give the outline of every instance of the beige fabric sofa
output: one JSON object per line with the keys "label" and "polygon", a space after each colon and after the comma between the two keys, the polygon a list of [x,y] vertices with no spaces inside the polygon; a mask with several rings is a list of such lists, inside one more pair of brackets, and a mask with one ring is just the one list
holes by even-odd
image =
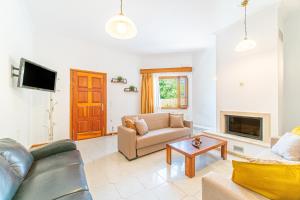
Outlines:
{"label": "beige fabric sofa", "polygon": [[[166,144],[178,140],[184,139],[190,137],[192,133],[193,125],[191,121],[184,121],[185,128],[169,128],[170,120],[170,113],[155,113],[153,114],[146,114],[126,116],[122,117],[122,126],[118,126],[118,149],[128,160],[132,160],[139,157],[161,150],[165,148]],[[125,122],[124,122],[126,118],[133,118],[137,117],[140,119],[144,119],[148,125],[149,131],[148,133],[142,136],[138,135],[135,130],[131,129],[125,127]]]}
{"label": "beige fabric sofa", "polygon": [[[266,200],[268,199],[258,194],[240,186],[234,183],[230,178],[222,176],[216,173],[212,173],[212,172],[203,177],[202,182],[202,200],[258,200]],[[290,161],[286,160],[278,155],[272,153],[271,149],[269,149],[256,156],[257,159],[268,160],[274,160],[287,163],[294,164],[300,164],[300,162]],[[277,142],[278,138],[272,138],[271,144],[273,145]]]}

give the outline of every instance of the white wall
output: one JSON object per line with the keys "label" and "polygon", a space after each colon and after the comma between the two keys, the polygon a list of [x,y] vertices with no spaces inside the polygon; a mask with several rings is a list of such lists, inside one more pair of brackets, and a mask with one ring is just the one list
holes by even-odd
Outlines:
{"label": "white wall", "polygon": [[193,89],[192,93],[193,103],[193,121],[195,127],[203,128],[212,130],[216,130],[216,49],[215,44],[209,47],[198,52],[195,52],[193,56]]}
{"label": "white wall", "polygon": [[277,10],[277,5],[274,5],[248,17],[249,37],[257,42],[257,47],[251,51],[243,53],[238,53],[233,50],[243,37],[243,22],[236,23],[218,32],[216,37],[217,53],[217,125],[219,126],[220,111],[233,111],[254,112],[271,113],[271,129],[272,135],[278,135],[278,72],[277,41],[278,37]]}
{"label": "white wall", "polygon": [[[141,68],[147,69],[150,68],[161,68],[182,67],[191,67],[193,64],[193,54],[191,53],[169,53],[167,54],[159,54],[145,55],[141,56]],[[164,75],[170,76],[187,75],[189,80],[188,79],[189,97],[188,101],[189,106],[188,109],[162,109],[156,108],[155,112],[161,112],[180,113],[184,114],[185,119],[188,120],[192,120],[193,118],[193,108],[192,95],[191,95],[193,91],[193,82],[192,73],[164,73]],[[157,74],[154,76],[158,76],[161,74]]]}
{"label": "white wall", "polygon": [[[57,88],[59,91],[54,95],[58,103],[54,116],[56,125],[54,131],[54,139],[69,138],[69,128],[70,116],[69,118],[70,106],[70,68],[95,71],[107,73],[107,93],[108,97],[107,118],[108,120],[107,125],[108,131],[113,131],[112,126],[116,132],[116,128],[121,122],[121,117],[128,114],[134,114],[139,113],[140,107],[140,99],[138,93],[126,93],[122,90],[130,84],[137,86],[139,89],[139,73],[138,69],[140,61],[138,57],[106,48],[88,41],[83,41],[79,39],[75,39],[70,36],[59,36],[47,34],[40,32],[36,32],[34,36],[34,47],[35,61],[45,66],[58,71],[58,81]],[[47,140],[47,130],[44,126],[47,122],[47,115],[45,111],[48,105],[48,93],[38,91],[34,91],[32,102],[32,112],[33,118],[31,126],[34,128],[31,133],[32,143],[41,142]],[[128,85],[118,84],[111,84],[110,79],[120,75],[128,79]]]}
{"label": "white wall", "polygon": [[300,77],[299,79],[300,71],[300,18],[300,9],[298,6],[298,10],[292,12],[288,12],[283,26],[284,38],[284,67],[283,100],[283,132],[291,131],[295,127],[300,125],[300,104],[299,106],[300,98],[300,91],[298,87],[300,86]]}
{"label": "white wall", "polygon": [[16,78],[14,81],[11,77],[10,68],[12,64],[19,68],[19,58],[25,56],[31,59],[32,55],[32,26],[31,21],[23,0],[12,0],[6,1],[2,0],[0,3],[0,92],[1,90],[0,117],[1,125],[0,138],[7,137],[15,139],[25,145],[29,145],[30,121],[30,115],[31,111],[30,107],[31,101],[31,92],[16,87]]}

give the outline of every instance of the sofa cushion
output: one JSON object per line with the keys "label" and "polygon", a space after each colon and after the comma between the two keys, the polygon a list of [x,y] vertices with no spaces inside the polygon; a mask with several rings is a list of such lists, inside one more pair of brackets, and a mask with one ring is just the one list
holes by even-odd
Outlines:
{"label": "sofa cushion", "polygon": [[126,118],[124,122],[125,123],[125,127],[128,128],[135,130],[137,130],[136,127],[135,122],[139,120],[138,119],[136,116],[136,119],[132,119]]}
{"label": "sofa cushion", "polygon": [[288,160],[295,161],[300,161],[300,135],[298,135],[291,133],[287,133],[283,135],[279,140],[272,148],[272,152],[277,154]]}
{"label": "sofa cushion", "polygon": [[80,191],[82,192],[78,192],[67,195],[60,198],[57,199],[59,200],[93,200],[91,195],[90,192],[86,191]]}
{"label": "sofa cushion", "polygon": [[34,176],[28,178],[27,177],[21,185],[14,198],[14,200],[41,200],[39,199],[47,200],[51,200],[56,199],[75,192],[86,191],[88,190],[87,182],[86,181],[83,166],[81,165],[72,165],[56,169]]}
{"label": "sofa cushion", "polygon": [[190,135],[191,133],[191,129],[184,127],[186,128],[167,128],[149,131],[146,135],[137,137],[137,149],[138,149],[166,142],[178,139],[179,138],[185,137]]}
{"label": "sofa cushion", "polygon": [[256,156],[255,155],[255,159],[268,160],[272,160],[284,163],[296,164],[300,164],[300,162],[298,161],[291,161],[287,160],[280,156],[274,153],[273,153],[271,149],[266,149]]}
{"label": "sofa cushion", "polygon": [[31,166],[33,161],[33,157],[30,152],[27,151],[22,145],[11,139],[0,139],[0,156],[2,156],[9,164],[15,171],[17,176],[21,177],[19,178],[24,178],[27,174]]}
{"label": "sofa cushion", "polygon": [[[232,161],[233,168],[233,172],[232,179],[235,183],[264,196],[269,199],[280,199],[299,200],[300,198],[299,190],[300,180],[300,165],[280,164],[264,164],[243,162],[237,161]],[[251,174],[251,176],[248,175]]]}
{"label": "sofa cushion", "polygon": [[12,199],[19,187],[22,181],[22,178],[18,177],[15,172],[13,168],[11,168],[9,163],[3,158],[0,155],[0,199],[3,200],[7,200]]}
{"label": "sofa cushion", "polygon": [[43,159],[38,160],[34,162],[27,176],[27,178],[31,176],[35,176],[48,171],[64,167],[71,165],[80,164],[84,163],[83,162],[80,153],[78,150],[73,150],[75,151],[70,151],[57,154],[47,157]]}
{"label": "sofa cushion", "polygon": [[171,114],[170,117],[170,127],[173,128],[182,128],[184,127],[183,116],[177,115],[175,115]]}
{"label": "sofa cushion", "polygon": [[168,128],[169,126],[170,121],[169,120],[169,113],[153,113],[151,114],[145,114],[139,115],[140,120],[141,119],[144,119],[148,126],[149,130],[156,130],[164,128]]}
{"label": "sofa cushion", "polygon": [[140,119],[140,120],[135,121],[136,131],[137,129],[138,134],[142,136],[146,134],[147,132],[148,134],[149,129],[147,124],[144,119]]}

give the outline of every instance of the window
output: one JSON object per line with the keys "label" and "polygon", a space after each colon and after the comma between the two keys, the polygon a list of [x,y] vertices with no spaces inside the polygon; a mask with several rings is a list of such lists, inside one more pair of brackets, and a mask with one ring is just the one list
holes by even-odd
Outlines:
{"label": "window", "polygon": [[188,105],[188,77],[186,76],[161,76],[163,77],[159,77],[159,83],[160,101],[159,103],[161,108],[166,109],[187,109]]}

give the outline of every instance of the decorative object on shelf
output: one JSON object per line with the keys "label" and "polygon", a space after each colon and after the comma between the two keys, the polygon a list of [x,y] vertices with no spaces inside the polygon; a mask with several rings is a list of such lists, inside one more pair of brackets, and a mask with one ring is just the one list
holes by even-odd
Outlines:
{"label": "decorative object on shelf", "polygon": [[241,4],[241,5],[244,9],[244,17],[245,15],[244,21],[245,35],[243,40],[236,46],[235,51],[240,52],[242,52],[250,50],[255,48],[256,46],[256,42],[253,40],[248,39],[247,24],[247,8],[249,1],[250,0],[243,0]]}
{"label": "decorative object on shelf", "polygon": [[120,13],[110,19],[106,24],[105,31],[112,37],[118,39],[129,39],[134,38],[137,34],[137,29],[135,25],[132,20],[125,16],[123,12],[123,0],[121,0],[121,2]]}
{"label": "decorative object on shelf", "polygon": [[138,92],[137,87],[136,87],[132,85],[130,86],[128,87],[130,88],[124,88],[124,92]]}
{"label": "decorative object on shelf", "polygon": [[200,137],[195,137],[192,142],[192,145],[197,148],[199,148],[202,142]]}
{"label": "decorative object on shelf", "polygon": [[122,77],[123,76],[119,76],[116,78],[112,78],[111,82],[114,83],[120,83],[127,84],[127,79]]}

